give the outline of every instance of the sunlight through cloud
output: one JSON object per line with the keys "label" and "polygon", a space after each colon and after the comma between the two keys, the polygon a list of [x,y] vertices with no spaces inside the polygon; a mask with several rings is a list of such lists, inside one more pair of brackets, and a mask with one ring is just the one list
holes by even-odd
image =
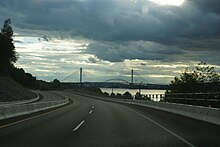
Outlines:
{"label": "sunlight through cloud", "polygon": [[156,3],[160,5],[168,5],[177,6],[181,6],[184,2],[184,0],[149,0]]}

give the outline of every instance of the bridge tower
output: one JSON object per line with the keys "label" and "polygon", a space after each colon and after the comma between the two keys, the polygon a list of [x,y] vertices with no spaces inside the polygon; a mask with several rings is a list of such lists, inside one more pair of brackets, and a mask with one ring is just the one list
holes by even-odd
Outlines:
{"label": "bridge tower", "polygon": [[80,68],[80,83],[82,83],[82,76],[83,72],[82,74],[82,68]]}
{"label": "bridge tower", "polygon": [[133,78],[134,72],[132,68],[131,73],[131,83],[133,86]]}

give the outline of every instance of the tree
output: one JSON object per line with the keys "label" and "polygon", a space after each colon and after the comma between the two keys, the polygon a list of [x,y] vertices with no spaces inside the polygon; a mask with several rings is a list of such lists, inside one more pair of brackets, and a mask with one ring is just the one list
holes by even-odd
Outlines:
{"label": "tree", "polygon": [[174,80],[171,81],[170,86],[170,92],[173,93],[188,93],[207,92],[215,92],[219,91],[220,82],[220,78],[218,74],[216,72],[214,68],[204,62],[200,62],[197,66],[191,69],[190,68],[186,68],[184,72],[179,76],[181,77],[175,77]]}
{"label": "tree", "polygon": [[135,95],[135,99],[143,99],[143,97],[141,93],[139,92],[138,91]]}
{"label": "tree", "polygon": [[110,95],[111,97],[115,97],[116,96],[115,93],[112,92]]}
{"label": "tree", "polygon": [[57,79],[55,79],[52,81],[53,89],[59,89],[61,85],[60,81]]}
{"label": "tree", "polygon": [[122,94],[118,93],[115,95],[119,98],[122,98]]}
{"label": "tree", "polygon": [[129,93],[128,91],[124,93],[123,96],[124,99],[132,99],[133,98],[131,94],[132,93]]}
{"label": "tree", "polygon": [[9,19],[8,19],[4,21],[4,24],[2,30],[1,28],[0,37],[0,72],[5,72],[9,70],[9,68],[13,67],[15,62],[17,61],[18,57],[17,52],[16,54],[15,47],[13,41],[13,30],[10,24],[11,24],[11,20]]}
{"label": "tree", "polygon": [[14,68],[11,68],[9,72],[11,77],[16,81],[21,84],[25,87],[30,88],[37,88],[38,86],[36,81],[36,77],[34,77],[29,73],[25,73],[24,69],[20,68],[12,67]]}
{"label": "tree", "polygon": [[196,68],[196,72],[198,76],[198,79],[197,79],[199,83],[218,83],[220,79],[219,75],[216,72],[214,68],[215,67],[212,67],[208,65],[204,62],[200,62]]}
{"label": "tree", "polygon": [[102,94],[105,96],[109,96],[109,93],[105,92]]}

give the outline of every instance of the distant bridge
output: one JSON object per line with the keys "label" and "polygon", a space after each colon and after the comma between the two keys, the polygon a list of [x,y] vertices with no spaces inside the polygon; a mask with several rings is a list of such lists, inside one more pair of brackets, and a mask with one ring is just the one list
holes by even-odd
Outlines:
{"label": "distant bridge", "polygon": [[[133,71],[135,70],[131,69],[130,76],[131,81],[130,82],[124,79],[118,78],[112,78],[104,81],[103,83],[115,83],[129,85],[134,85],[137,84],[135,85],[139,84],[137,85],[143,85],[143,81],[145,81],[145,84],[147,80],[145,80],[142,76],[135,72]],[[81,67],[80,70],[75,71],[66,77],[62,80],[61,81],[63,82],[68,80],[72,77],[77,74],[79,74],[79,83],[84,83],[83,79],[84,77],[86,72],[83,72],[83,70]],[[134,72],[136,76],[137,74],[136,78],[139,78],[140,80],[140,77],[142,82],[137,82],[137,81],[134,83]],[[127,75],[121,75],[120,77],[122,76],[126,76],[127,78]],[[87,74],[85,75],[88,75],[93,73],[89,73]],[[74,82],[72,83],[77,83],[75,82]],[[96,76],[95,74],[94,77]],[[89,82],[88,80],[87,83]]]}
{"label": "distant bridge", "polygon": [[131,83],[126,80],[122,79],[109,79],[105,81],[104,82],[104,83],[111,82],[122,83],[129,84]]}

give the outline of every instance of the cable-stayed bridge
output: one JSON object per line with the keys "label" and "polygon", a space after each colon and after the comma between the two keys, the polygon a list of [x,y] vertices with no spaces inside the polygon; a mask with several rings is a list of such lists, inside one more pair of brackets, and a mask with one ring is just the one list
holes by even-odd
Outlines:
{"label": "cable-stayed bridge", "polygon": [[[136,80],[135,78],[136,83],[147,83],[147,80],[142,77],[141,76],[141,75],[136,72],[135,73],[133,69],[132,68],[129,74],[127,71],[126,75],[121,75],[112,77],[108,79],[104,79],[102,82],[108,83],[109,82],[122,83],[131,84],[135,84],[134,81],[134,75],[136,75]],[[94,78],[98,76],[93,73],[92,73],[87,70],[83,70],[81,67],[80,69],[73,72],[69,75],[62,79],[61,82],[79,83],[90,82],[94,82],[94,80],[92,81],[87,78],[89,76]],[[127,79],[131,78],[130,79],[130,80]],[[130,76],[129,78],[127,77]],[[139,81],[141,82],[136,82]],[[143,81],[140,81],[141,80]]]}
{"label": "cable-stayed bridge", "polygon": [[62,79],[61,82],[66,85],[73,86],[88,86],[86,87],[92,86],[106,88],[120,88],[139,89],[150,89],[148,88],[155,89],[166,89],[167,87],[166,85],[150,84],[147,81],[144,77],[132,69],[130,70],[128,70],[128,72],[121,75],[110,77],[109,79],[105,79],[102,81],[97,82],[97,81],[93,80],[98,76],[91,72],[90,72],[87,70],[80,68],[80,69],[73,72],[69,75]]}

